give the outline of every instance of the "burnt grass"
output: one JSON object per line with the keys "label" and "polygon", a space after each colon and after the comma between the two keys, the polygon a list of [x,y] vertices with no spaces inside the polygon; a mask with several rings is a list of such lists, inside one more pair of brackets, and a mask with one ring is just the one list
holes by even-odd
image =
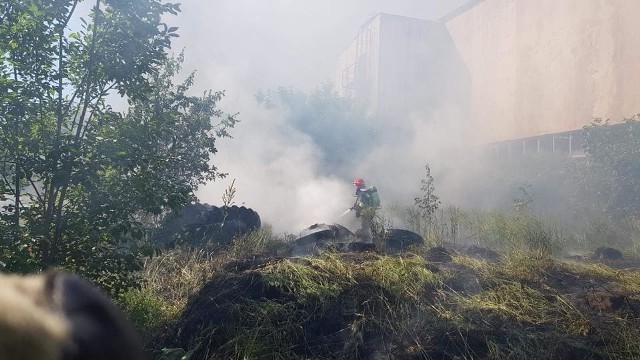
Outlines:
{"label": "burnt grass", "polygon": [[342,254],[332,253],[303,258],[232,259],[221,267],[189,301],[179,316],[157,340],[168,348],[182,348],[193,359],[530,359],[623,359],[640,357],[640,274],[632,268],[615,269],[615,264],[604,264],[590,260],[579,261],[537,257],[527,254],[488,260],[455,252],[431,262],[428,250],[411,254],[382,255],[375,253]]}

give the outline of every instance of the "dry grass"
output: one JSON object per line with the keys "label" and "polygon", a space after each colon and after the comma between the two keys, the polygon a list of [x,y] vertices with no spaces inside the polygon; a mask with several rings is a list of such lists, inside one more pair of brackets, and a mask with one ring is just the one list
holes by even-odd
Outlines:
{"label": "dry grass", "polygon": [[[579,294],[566,294],[576,289],[562,289],[555,279],[570,274],[568,278],[591,279],[627,291],[633,296],[640,296],[640,272],[612,269],[607,265],[555,260],[541,247],[514,247],[497,261],[493,262],[455,253],[450,264],[430,264],[419,249],[413,254],[396,255],[327,253],[303,258],[281,258],[287,248],[268,232],[260,232],[238,240],[223,252],[213,255],[197,251],[171,251],[151,260],[145,268],[146,286],[139,292],[141,301],[129,303],[129,309],[150,309],[140,318],[154,325],[152,319],[162,319],[168,323],[185,320],[184,306],[196,296],[204,283],[219,281],[213,288],[232,297],[215,299],[216,312],[224,312],[224,321],[216,324],[203,323],[187,343],[148,344],[150,347],[171,346],[194,350],[193,359],[217,358],[242,359],[265,358],[281,359],[342,357],[347,358],[367,358],[375,355],[396,358],[520,359],[525,358],[559,358],[573,354],[582,357],[634,358],[640,355],[639,328],[637,319],[624,314],[609,314],[604,317],[581,303]],[[223,264],[244,254],[262,256],[265,260],[252,267],[224,270]],[[248,276],[272,293],[268,296],[245,294],[240,281]],[[466,276],[477,283],[471,292],[455,287]],[[148,331],[164,331],[168,328],[155,325]]]}
{"label": "dry grass", "polygon": [[602,263],[590,262],[581,262],[569,260],[564,260],[559,264],[563,268],[579,276],[589,277],[601,283],[605,283],[620,289],[620,290],[640,295],[640,269],[636,268],[626,269],[616,269]]}
{"label": "dry grass", "polygon": [[223,260],[218,257],[201,250],[173,250],[167,252],[148,261],[145,265],[143,272],[143,276],[145,280],[145,288],[150,289],[167,301],[181,308],[185,305],[188,298],[199,290],[202,286],[220,267]]}
{"label": "dry grass", "polygon": [[578,309],[560,295],[550,295],[516,282],[505,282],[500,285],[486,290],[481,293],[465,299],[461,299],[461,303],[465,306],[481,310],[490,310],[505,317],[524,323],[536,325],[547,325],[561,328],[571,333],[586,335],[589,330],[588,320],[582,315]]}
{"label": "dry grass", "polygon": [[118,302],[139,330],[143,339],[149,347],[160,346],[154,342],[157,335],[165,331],[176,319],[185,306],[190,296],[196,293],[216,270],[219,266],[220,261],[202,250],[173,250],[148,260],[144,267],[142,276],[145,281],[140,289],[132,289],[122,295]]}

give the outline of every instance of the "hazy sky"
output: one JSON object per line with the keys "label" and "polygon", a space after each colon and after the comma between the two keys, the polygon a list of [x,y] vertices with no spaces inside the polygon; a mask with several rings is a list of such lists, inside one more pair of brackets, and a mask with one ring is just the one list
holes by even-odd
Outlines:
{"label": "hazy sky", "polygon": [[[326,80],[333,80],[337,59],[356,36],[361,25],[375,13],[387,13],[431,20],[436,20],[468,0],[184,0],[179,16],[166,18],[170,26],[178,26],[180,37],[173,42],[173,52],[185,49],[186,59],[184,70],[197,70],[195,87],[199,90],[211,89],[227,91],[221,107],[228,112],[239,112],[240,123],[232,132],[234,139],[224,139],[218,143],[219,151],[212,160],[223,171],[229,173],[229,178],[208,184],[197,193],[203,203],[218,204],[225,189],[234,178],[237,189],[235,204],[250,206],[258,211],[265,222],[273,225],[277,232],[295,232],[318,222],[333,223],[338,215],[353,204],[351,181],[319,170],[320,151],[309,136],[298,131],[286,121],[286,113],[258,107],[253,96],[257,89],[273,89],[279,86],[288,86],[310,91]],[[379,149],[372,153],[373,159],[362,159],[362,167],[354,169],[354,176],[361,176],[379,187],[382,199],[388,203],[398,199],[394,192],[403,191],[406,198],[412,199],[413,190],[419,189],[419,180],[426,160],[423,155],[430,152],[407,143],[408,149]],[[352,228],[357,225],[355,217],[344,216],[339,221]],[[388,177],[390,164],[396,164],[392,171],[405,173],[402,179]],[[407,157],[407,153],[418,154],[417,158]],[[411,127],[419,123],[406,123]],[[405,160],[398,163],[397,156]]]}
{"label": "hazy sky", "polygon": [[[355,37],[360,26],[372,15],[380,12],[431,20],[435,20],[469,0],[214,0],[185,0],[182,5],[182,13],[169,21],[178,25],[181,37],[174,42],[174,50],[186,49],[188,68],[197,68],[199,73],[208,79],[207,83],[199,82],[200,86],[222,89],[233,90],[238,86],[252,92],[257,88],[268,88],[282,85],[298,87],[307,90],[316,86],[325,79],[332,79],[337,58]],[[230,91],[229,97],[237,95]]]}

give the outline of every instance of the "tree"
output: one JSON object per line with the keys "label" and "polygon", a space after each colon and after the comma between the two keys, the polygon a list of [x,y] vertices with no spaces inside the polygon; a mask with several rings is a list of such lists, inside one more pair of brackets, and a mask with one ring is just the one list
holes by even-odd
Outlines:
{"label": "tree", "polygon": [[[226,116],[215,107],[223,92],[208,92],[200,97],[187,96],[187,92],[193,81],[193,74],[182,84],[174,86],[171,79],[179,70],[181,59],[168,59],[167,50],[178,29],[161,22],[163,14],[177,14],[180,6],[155,0],[120,1],[116,0],[95,0],[89,19],[82,19],[82,30],[73,33],[68,27],[79,0],[10,0],[1,5],[0,40],[0,141],[1,180],[0,193],[5,204],[0,213],[0,228],[4,230],[0,247],[0,262],[10,271],[25,271],[60,266],[87,275],[115,292],[131,283],[131,273],[139,264],[140,249],[135,244],[144,234],[140,219],[146,214],[158,214],[169,208],[178,208],[192,199],[194,190],[200,184],[221,174],[209,162],[209,155],[215,152],[215,137],[228,136],[226,129],[235,123],[235,116]],[[114,92],[126,97],[132,108],[125,114],[114,111],[107,101],[108,95]],[[211,123],[212,118],[223,118],[217,129]]]}
{"label": "tree", "polygon": [[[592,174],[598,174],[600,178],[593,176],[591,190],[599,194],[605,209],[617,218],[630,218],[640,215],[640,125],[637,120],[639,115],[626,120],[621,124],[613,125],[598,119],[585,128],[586,140],[585,144]],[[606,177],[605,182],[600,179]]]}

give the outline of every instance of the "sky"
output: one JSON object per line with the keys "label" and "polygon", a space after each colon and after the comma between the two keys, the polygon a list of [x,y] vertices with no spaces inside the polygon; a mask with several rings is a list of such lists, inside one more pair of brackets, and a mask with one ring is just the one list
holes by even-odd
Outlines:
{"label": "sky", "polygon": [[[219,1],[185,0],[182,4],[182,12],[176,17],[166,18],[169,26],[178,26],[180,37],[173,42],[172,52],[185,51],[184,71],[196,71],[195,91],[225,90],[226,96],[219,106],[225,111],[238,114],[240,122],[232,132],[233,138],[218,141],[219,152],[213,157],[213,163],[229,176],[199,188],[197,195],[202,202],[219,205],[225,189],[235,180],[236,193],[235,204],[250,207],[258,211],[264,223],[270,224],[277,233],[293,233],[313,224],[339,222],[352,228],[358,225],[353,215],[339,216],[354,203],[351,179],[345,179],[319,170],[320,151],[310,138],[286,122],[286,114],[258,107],[253,96],[260,89],[273,89],[284,86],[310,91],[325,81],[333,81],[337,59],[356,36],[361,25],[376,13],[386,13],[430,20],[436,20],[463,4],[466,0],[225,0]],[[406,154],[423,154],[425,149],[409,144],[407,149],[380,148],[372,152],[372,159],[363,159],[362,166],[354,170],[353,177],[363,177],[378,187],[384,203],[413,200],[413,191],[397,192],[398,188],[418,190],[425,159],[408,158]],[[410,174],[400,179],[388,176],[392,173]]]}
{"label": "sky", "polygon": [[[257,88],[268,88],[276,86],[292,86],[306,90],[311,89],[327,78],[332,79],[336,62],[341,53],[355,37],[361,25],[374,14],[387,13],[435,21],[469,0],[209,0],[185,0],[182,4],[182,12],[177,17],[167,20],[178,25],[180,37],[174,43],[173,48],[176,52],[184,48],[187,55],[187,68],[197,68],[200,75],[206,78],[202,85],[231,90],[239,86],[244,90],[252,92]],[[230,91],[230,97],[241,95]]]}

